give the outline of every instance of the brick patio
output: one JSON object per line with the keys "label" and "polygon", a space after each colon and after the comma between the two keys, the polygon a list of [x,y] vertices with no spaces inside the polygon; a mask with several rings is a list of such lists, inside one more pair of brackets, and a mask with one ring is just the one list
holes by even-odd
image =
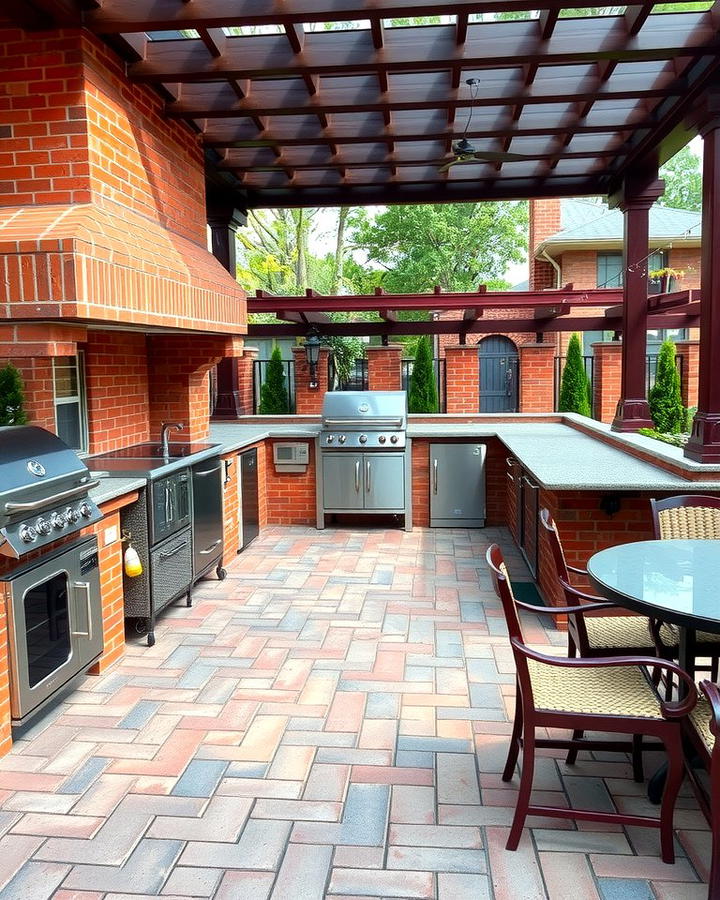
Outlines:
{"label": "brick patio", "polygon": [[[92,678],[30,730],[0,762],[0,896],[5,900],[90,900],[131,896],[242,898],[398,897],[481,900],[485,897],[629,900],[705,899],[710,835],[686,784],[676,814],[678,859],[674,867],[662,864],[654,831],[535,819],[516,854],[503,850],[515,799],[514,786],[501,783],[514,687],[511,657],[482,557],[489,542],[501,541],[517,578],[529,578],[503,530],[352,531],[273,528],[236,560],[225,583],[206,581],[197,591],[194,609],[174,608],[162,621],[154,649],[131,637],[124,660],[104,677]],[[586,755],[571,769],[546,752],[536,768],[536,787],[548,800],[647,810],[643,786],[632,783],[629,763],[617,754]],[[526,627],[536,645],[564,647],[565,638],[528,617]]]}

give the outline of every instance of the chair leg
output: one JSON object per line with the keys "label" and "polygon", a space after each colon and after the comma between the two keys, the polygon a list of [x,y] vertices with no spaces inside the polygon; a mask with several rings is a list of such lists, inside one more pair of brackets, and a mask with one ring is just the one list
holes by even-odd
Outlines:
{"label": "chair leg", "polygon": [[[577,748],[569,748],[566,758],[566,765],[574,765],[576,762],[579,749]],[[584,735],[584,730],[577,729],[573,731],[572,739],[577,740],[582,739]]]}
{"label": "chair leg", "polygon": [[664,862],[670,864],[674,862],[674,849],[673,816],[675,803],[684,775],[684,768],[682,744],[679,728],[674,728],[664,739],[668,757],[668,764],[667,777],[661,803],[660,820],[661,855]]}
{"label": "chair leg", "polygon": [[717,683],[719,679],[719,669],[720,657],[716,655],[711,657],[711,681]]}
{"label": "chair leg", "polygon": [[516,685],[515,714],[513,728],[510,740],[510,744],[506,761],[502,776],[502,781],[510,781],[514,774],[518,758],[523,725],[523,716],[522,703],[518,688]]}
{"label": "chair leg", "polygon": [[643,734],[635,734],[632,738],[632,756],[633,774],[635,782],[640,783],[644,782],[644,774],[642,752],[642,744]]}
{"label": "chair leg", "polygon": [[720,774],[717,770],[717,761],[714,757],[711,763],[711,795],[712,825],[711,863],[709,885],[708,898],[720,898],[720,778]]}
{"label": "chair leg", "polygon": [[577,648],[575,642],[568,631],[568,658],[575,658],[577,655]]}
{"label": "chair leg", "polygon": [[523,744],[523,754],[521,778],[515,812],[509,836],[506,845],[506,849],[511,851],[516,850],[519,843],[530,803],[534,770],[535,744],[535,732],[534,725],[529,729],[525,729]]}

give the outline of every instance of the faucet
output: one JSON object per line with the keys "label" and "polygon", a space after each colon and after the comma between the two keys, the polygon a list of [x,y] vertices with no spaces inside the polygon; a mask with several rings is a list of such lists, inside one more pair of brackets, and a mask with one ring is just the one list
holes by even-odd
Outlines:
{"label": "faucet", "polygon": [[185,425],[182,423],[162,423],[161,438],[161,452],[164,457],[169,457],[170,453],[169,444],[169,434],[172,429],[183,430]]}

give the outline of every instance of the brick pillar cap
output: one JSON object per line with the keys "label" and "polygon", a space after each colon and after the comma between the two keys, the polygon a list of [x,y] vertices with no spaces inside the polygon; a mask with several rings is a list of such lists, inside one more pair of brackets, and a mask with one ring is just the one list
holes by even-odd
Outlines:
{"label": "brick pillar cap", "polygon": [[552,350],[554,354],[557,348],[554,344],[550,343],[542,342],[528,342],[517,345],[517,349],[520,351],[528,349]]}
{"label": "brick pillar cap", "polygon": [[[305,358],[305,345],[295,346],[291,348],[293,353],[302,354]],[[330,348],[326,346],[320,346],[320,354],[330,354]]]}
{"label": "brick pillar cap", "polygon": [[442,348],[447,352],[448,351],[478,351],[478,344],[458,344],[456,345],[446,345]]}
{"label": "brick pillar cap", "polygon": [[685,348],[688,347],[699,347],[699,340],[693,339],[684,339],[682,340],[675,341],[676,348],[681,347]]}
{"label": "brick pillar cap", "polygon": [[364,345],[365,352],[390,351],[404,351],[404,345],[397,343],[391,343],[386,345]]}
{"label": "brick pillar cap", "polygon": [[245,345],[243,348],[243,355],[246,356],[259,355],[260,351],[259,347],[249,346]]}
{"label": "brick pillar cap", "polygon": [[610,347],[620,349],[622,348],[622,341],[600,341],[598,342],[594,342],[590,345],[593,347],[599,347],[601,348],[606,347]]}

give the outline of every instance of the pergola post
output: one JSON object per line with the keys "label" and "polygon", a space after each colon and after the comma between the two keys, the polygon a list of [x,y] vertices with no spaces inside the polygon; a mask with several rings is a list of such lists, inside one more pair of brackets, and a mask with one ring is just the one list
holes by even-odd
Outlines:
{"label": "pergola post", "polygon": [[685,448],[685,456],[697,462],[720,464],[720,348],[720,265],[716,259],[720,240],[720,89],[709,96],[707,105],[708,121],[700,128],[704,143],[703,167],[702,241],[698,405],[693,425],[692,434]]}
{"label": "pergola post", "polygon": [[649,210],[657,198],[662,194],[664,186],[656,170],[624,179],[621,189],[609,199],[611,207],[620,207],[624,216],[623,267],[623,297],[621,390],[612,427],[614,431],[628,432],[652,426],[646,390],[646,355],[648,319],[648,303]]}
{"label": "pergola post", "polygon": [[[208,210],[207,220],[210,231],[211,249],[214,256],[232,276],[236,279],[236,233],[246,222],[246,215],[233,207],[214,203]],[[220,361],[217,366],[217,397],[214,413],[219,416],[236,417],[244,413],[242,400],[239,390],[240,373],[238,369],[238,358],[229,357]]]}

